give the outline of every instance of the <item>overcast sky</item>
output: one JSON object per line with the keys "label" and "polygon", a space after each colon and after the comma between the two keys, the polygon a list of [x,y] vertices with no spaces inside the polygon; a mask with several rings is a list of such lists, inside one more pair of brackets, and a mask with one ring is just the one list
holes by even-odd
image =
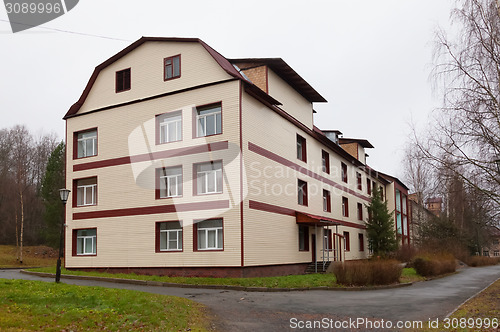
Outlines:
{"label": "overcast sky", "polygon": [[227,58],[281,57],[329,101],[324,104],[315,104],[315,123],[321,129],[338,129],[344,133],[344,137],[366,138],[376,147],[369,152],[368,163],[375,169],[398,176],[402,175],[401,151],[407,136],[411,119],[424,124],[430,111],[438,105],[439,97],[433,97],[429,75],[431,69],[434,32],[438,26],[447,27],[453,0],[370,0],[252,1],[166,1],[84,0],[68,13],[39,27],[12,34],[4,6],[0,10],[0,95],[1,129],[24,123],[33,132],[55,132],[62,140],[64,133],[63,116],[72,104],[77,101],[96,66],[142,36],[185,37],[199,37]]}

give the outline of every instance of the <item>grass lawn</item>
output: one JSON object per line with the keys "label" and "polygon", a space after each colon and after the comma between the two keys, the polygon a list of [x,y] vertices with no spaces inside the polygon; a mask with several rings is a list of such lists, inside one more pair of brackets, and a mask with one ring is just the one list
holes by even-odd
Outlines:
{"label": "grass lawn", "polygon": [[425,277],[423,277],[417,274],[416,270],[413,268],[404,268],[401,275],[400,279],[400,283],[406,283],[422,281],[426,280]]}
{"label": "grass lawn", "polygon": [[497,331],[500,326],[500,280],[497,280],[485,290],[459,307],[447,320],[439,319],[439,326],[431,326],[434,328],[429,328],[428,323],[424,321],[423,329],[409,329],[404,331],[426,332],[437,331]]}
{"label": "grass lawn", "polygon": [[[338,287],[334,274],[323,274],[295,275],[275,277],[243,278],[212,278],[190,277],[178,277],[156,276],[151,276],[132,274],[116,274],[96,272],[70,271],[62,268],[62,274],[89,276],[105,277],[127,279],[144,280],[174,283],[198,285],[223,285],[251,287],[286,288],[296,288],[319,287],[327,286],[328,287]],[[55,273],[55,267],[30,269],[30,271],[51,273]]]}
{"label": "grass lawn", "polygon": [[136,331],[177,331],[181,330],[206,331],[210,329],[211,319],[202,305],[186,299],[126,290],[79,286],[32,281],[0,279],[0,331],[83,331],[87,330]]}
{"label": "grass lawn", "polygon": [[23,249],[23,263],[21,264],[17,261],[16,248],[15,246],[4,245],[0,245],[0,268],[24,267],[47,266],[55,265],[57,260],[58,251],[48,247],[44,246],[25,246]]}

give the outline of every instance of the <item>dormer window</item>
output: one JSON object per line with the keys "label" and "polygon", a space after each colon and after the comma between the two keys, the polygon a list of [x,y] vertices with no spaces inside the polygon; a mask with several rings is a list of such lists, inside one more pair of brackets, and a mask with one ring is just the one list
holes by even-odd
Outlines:
{"label": "dormer window", "polygon": [[115,91],[118,93],[119,92],[126,91],[131,89],[131,68],[130,68],[122,70],[116,72],[116,87]]}
{"label": "dormer window", "polygon": [[164,79],[165,81],[176,78],[179,78],[181,74],[180,69],[180,55],[176,55],[176,56],[169,57],[164,59]]}

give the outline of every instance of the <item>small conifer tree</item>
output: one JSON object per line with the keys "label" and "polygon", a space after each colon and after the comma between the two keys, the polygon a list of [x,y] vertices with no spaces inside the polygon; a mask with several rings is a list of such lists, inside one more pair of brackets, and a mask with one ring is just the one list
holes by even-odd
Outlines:
{"label": "small conifer tree", "polygon": [[366,222],[366,228],[369,246],[374,255],[381,255],[383,256],[390,252],[397,250],[397,243],[393,220],[392,214],[388,211],[387,202],[382,199],[381,188],[374,188],[373,194],[371,202],[367,207],[368,211],[368,222]]}

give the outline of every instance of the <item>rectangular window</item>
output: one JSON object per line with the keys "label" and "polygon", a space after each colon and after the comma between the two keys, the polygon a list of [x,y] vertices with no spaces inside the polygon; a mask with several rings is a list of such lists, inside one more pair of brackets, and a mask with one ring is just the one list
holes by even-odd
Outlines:
{"label": "rectangular window", "polygon": [[196,179],[195,183],[196,187],[195,193],[199,195],[203,194],[207,194],[222,193],[223,189],[223,184],[222,163],[220,160],[215,162],[210,162],[199,164],[195,164]]}
{"label": "rectangular window", "polygon": [[330,191],[326,190],[323,190],[323,211],[326,212],[331,212],[331,198]]}
{"label": "rectangular window", "polygon": [[164,81],[176,78],[178,78],[181,76],[180,67],[180,55],[176,55],[176,56],[169,57],[164,59]]}
{"label": "rectangular window", "polygon": [[363,220],[363,207],[362,203],[357,203],[357,212],[358,220],[361,221]]}
{"label": "rectangular window", "polygon": [[93,229],[77,229],[73,230],[73,255],[96,255],[96,235],[97,231],[94,227]]}
{"label": "rectangular window", "polygon": [[401,195],[400,191],[396,189],[396,211],[401,211]]}
{"label": "rectangular window", "polygon": [[95,156],[97,155],[97,128],[84,131],[75,132],[74,137],[74,142],[77,144],[74,144],[74,159]]}
{"label": "rectangular window", "polygon": [[205,220],[195,223],[196,232],[194,233],[196,237],[195,242],[197,245],[196,250],[223,250],[223,219],[211,219],[209,220]]}
{"label": "rectangular window", "polygon": [[330,174],[330,166],[329,157],[329,153],[323,150],[322,151],[322,169],[324,173]]}
{"label": "rectangular window", "polygon": [[326,251],[333,251],[333,243],[332,230],[330,229],[324,229],[324,246]]}
{"label": "rectangular window", "polygon": [[343,217],[349,217],[349,211],[348,202],[348,198],[344,197],[342,197],[342,213]]}
{"label": "rectangular window", "polygon": [[347,165],[342,162],[341,163],[341,177],[343,182],[347,183],[348,181],[347,169]]}
{"label": "rectangular window", "polygon": [[130,90],[131,86],[131,68],[130,68],[122,70],[116,72],[116,86],[115,90],[117,93],[123,91]]}
{"label": "rectangular window", "polygon": [[500,255],[500,251],[498,250],[494,250],[493,256],[494,254],[495,257],[499,257]]}
{"label": "rectangular window", "polygon": [[77,193],[73,197],[73,206],[86,206],[97,205],[97,177],[91,177],[93,178],[78,179],[74,180],[73,189],[74,193]]}
{"label": "rectangular window", "polygon": [[161,114],[156,117],[157,133],[157,143],[159,144],[173,142],[182,140],[182,115],[180,111],[176,112]]}
{"label": "rectangular window", "polygon": [[168,222],[160,222],[156,223],[157,234],[156,239],[157,240],[156,244],[157,252],[166,251],[182,251],[183,247],[183,230],[180,221],[170,221]]}
{"label": "rectangular window", "polygon": [[370,195],[371,195],[372,192],[371,181],[368,177],[367,180],[367,194]]}
{"label": "rectangular window", "polygon": [[307,162],[306,142],[306,139],[301,136],[297,134],[296,138],[297,140],[297,159],[298,159],[304,162]]}
{"label": "rectangular window", "polygon": [[299,251],[309,251],[309,228],[308,226],[300,225],[299,226]]}
{"label": "rectangular window", "polygon": [[196,121],[196,137],[202,137],[220,134],[222,133],[222,107],[220,102],[216,104],[208,105],[209,106],[198,107],[195,109]]}
{"label": "rectangular window", "polygon": [[344,237],[344,250],[346,251],[350,251],[350,237],[349,232],[344,231],[343,233]]}
{"label": "rectangular window", "polygon": [[307,182],[303,181],[299,179],[298,182],[298,204],[301,205],[307,206],[308,205],[307,190]]}
{"label": "rectangular window", "polygon": [[356,171],[357,183],[357,188],[358,190],[362,190],[362,177],[361,173],[357,172]]}
{"label": "rectangular window", "polygon": [[358,234],[359,242],[359,250],[360,252],[364,251],[364,235],[361,233]]}
{"label": "rectangular window", "polygon": [[397,224],[396,225],[397,229],[397,233],[400,234],[402,234],[402,216],[400,212],[397,212],[396,215],[397,216],[396,219]]}
{"label": "rectangular window", "polygon": [[157,169],[156,176],[156,199],[182,196],[183,192],[183,183],[182,168],[180,165],[175,167],[161,168]]}

